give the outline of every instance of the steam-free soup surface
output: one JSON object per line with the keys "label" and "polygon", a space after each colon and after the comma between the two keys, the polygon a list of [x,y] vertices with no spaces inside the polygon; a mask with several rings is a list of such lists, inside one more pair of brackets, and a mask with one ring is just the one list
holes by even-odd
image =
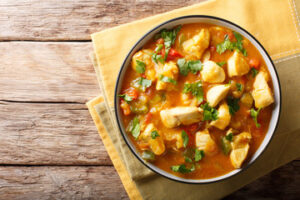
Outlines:
{"label": "steam-free soup surface", "polygon": [[168,30],[162,30],[141,49],[133,55],[131,65],[127,70],[122,86],[122,91],[119,95],[119,105],[122,111],[122,120],[128,134],[142,156],[145,160],[174,175],[190,179],[203,179],[215,177],[225,174],[235,169],[243,167],[259,147],[267,132],[272,112],[274,99],[272,82],[265,63],[256,48],[245,38],[240,34],[226,28],[210,24],[197,23],[178,26]]}

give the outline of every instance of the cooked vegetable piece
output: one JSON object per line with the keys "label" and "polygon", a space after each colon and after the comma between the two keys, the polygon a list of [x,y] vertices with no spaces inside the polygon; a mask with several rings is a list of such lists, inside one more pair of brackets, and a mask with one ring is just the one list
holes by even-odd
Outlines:
{"label": "cooked vegetable piece", "polygon": [[228,93],[230,89],[230,85],[222,84],[224,85],[217,85],[212,87],[208,90],[206,95],[207,101],[208,102],[210,106],[215,107],[219,102],[225,98]]}
{"label": "cooked vegetable piece", "polygon": [[251,94],[249,93],[244,93],[240,100],[241,102],[242,103],[249,108],[251,108],[253,103],[253,98]]}
{"label": "cooked vegetable piece", "polygon": [[228,96],[227,99],[227,103],[229,107],[229,111],[231,115],[234,115],[240,108],[239,103],[239,99],[235,98],[231,96]]}
{"label": "cooked vegetable piece", "polygon": [[203,95],[203,90],[201,81],[198,81],[194,83],[185,83],[184,86],[183,93],[190,93],[197,98],[199,104],[200,103],[202,102],[204,97],[203,98],[204,93]]}
{"label": "cooked vegetable piece", "polygon": [[167,128],[173,128],[179,126],[180,124],[187,125],[192,124],[198,122],[202,120],[202,117],[203,109],[191,106],[189,107],[177,107],[160,111],[160,114],[161,120],[163,123]]}
{"label": "cooked vegetable piece", "polygon": [[258,123],[257,119],[261,108],[260,108],[257,110],[256,110],[252,108],[251,107],[250,114],[254,121],[257,128],[260,128],[261,125]]}
{"label": "cooked vegetable piece", "polygon": [[138,117],[134,117],[134,118],[130,123],[127,129],[130,133],[131,131],[131,133],[136,140],[139,137],[140,133],[140,123]]}
{"label": "cooked vegetable piece", "polygon": [[171,170],[175,172],[183,173],[183,174],[185,173],[189,173],[194,171],[195,170],[195,166],[193,165],[192,164],[191,168],[188,168],[183,164],[179,165],[177,165],[171,166]]}
{"label": "cooked vegetable piece", "polygon": [[146,67],[145,63],[139,60],[136,60],[136,71],[139,73],[144,73],[145,71],[145,65]]}
{"label": "cooked vegetable piece", "polygon": [[228,155],[229,154],[231,150],[231,146],[230,141],[229,142],[226,138],[226,135],[225,137],[221,137],[221,142],[222,152],[226,155]]}
{"label": "cooked vegetable piece", "polygon": [[155,138],[160,136],[156,130],[154,131],[152,131],[151,134],[152,139],[156,139]]}
{"label": "cooked vegetable piece", "polygon": [[142,156],[143,159],[149,161],[150,161],[150,162],[155,160],[155,155],[152,151],[146,150],[147,151],[143,151]]}
{"label": "cooked vegetable piece", "polygon": [[195,161],[197,162],[201,160],[202,160],[202,159],[204,156],[205,155],[203,150],[195,149]]}

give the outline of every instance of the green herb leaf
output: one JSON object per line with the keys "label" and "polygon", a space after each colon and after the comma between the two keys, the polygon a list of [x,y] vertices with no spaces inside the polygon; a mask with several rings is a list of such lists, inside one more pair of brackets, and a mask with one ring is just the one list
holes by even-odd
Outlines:
{"label": "green herb leaf", "polygon": [[233,32],[234,35],[237,41],[238,42],[231,42],[228,37],[228,35],[226,35],[223,42],[218,44],[217,45],[217,52],[220,54],[224,53],[226,50],[230,50],[231,51],[236,50],[242,52],[244,56],[247,56],[247,52],[246,51],[243,47],[243,43],[242,42],[243,38],[242,35],[236,32]]}
{"label": "green herb leaf", "polygon": [[154,51],[157,53],[159,53],[163,47],[163,44],[156,44],[156,47]]}
{"label": "green herb leaf", "polygon": [[164,64],[164,57],[163,59],[162,55],[158,55],[157,53],[153,53],[152,55],[152,59],[157,65],[159,61],[160,63]]}
{"label": "green herb leaf", "polygon": [[151,151],[147,150],[142,153],[142,158],[145,160],[150,161],[154,161],[155,159],[155,154]]}
{"label": "green herb leaf", "polygon": [[220,66],[221,67],[225,65],[226,63],[226,61],[222,61],[224,62],[217,62],[216,64]]}
{"label": "green herb leaf", "polygon": [[236,86],[238,91],[242,91],[243,85],[239,83],[236,83]]}
{"label": "green herb leaf", "polygon": [[258,70],[254,69],[256,68],[251,68],[250,72],[251,72],[253,78],[258,74]]}
{"label": "green herb leaf", "polygon": [[186,38],[185,34],[180,34],[179,37],[179,43],[180,47],[182,44],[186,39]]}
{"label": "green herb leaf", "polygon": [[169,77],[163,75],[159,75],[159,79],[163,82],[171,83],[175,85],[177,85],[177,81],[176,81],[173,79]]}
{"label": "green herb leaf", "polygon": [[257,128],[260,128],[261,125],[258,123],[257,119],[261,108],[259,108],[256,112],[256,110],[252,108],[251,107],[250,114],[254,121]]}
{"label": "green herb leaf", "polygon": [[129,127],[130,128],[128,128],[131,133],[136,140],[139,136],[140,134],[140,125],[138,117],[136,117],[130,122]]}
{"label": "green herb leaf", "polygon": [[202,70],[202,64],[200,60],[196,60],[186,61],[183,57],[182,59],[178,59],[177,62],[178,68],[179,66],[180,74],[181,74],[185,76],[189,73],[187,72],[193,72],[191,73],[196,74],[197,72]]}
{"label": "green herb leaf", "polygon": [[229,134],[225,136],[226,139],[231,142],[233,141],[233,133],[229,133]]}
{"label": "green herb leaf", "polygon": [[236,32],[233,32],[233,33],[235,37],[238,42],[241,42],[243,39],[242,35]]}
{"label": "green herb leaf", "polygon": [[229,107],[229,111],[231,115],[234,115],[240,108],[239,103],[239,99],[237,99],[231,96],[228,96],[227,99],[227,103]]}
{"label": "green herb leaf", "polygon": [[154,37],[157,38],[163,38],[164,40],[164,44],[166,49],[170,47],[175,43],[175,38],[176,40],[177,35],[180,30],[182,26],[180,25],[175,28],[170,30],[165,29],[161,30],[161,32]]}
{"label": "green herb leaf", "polygon": [[152,131],[151,134],[151,138],[154,139],[155,139],[155,138],[160,136],[156,130],[154,131]]}
{"label": "green herb leaf", "polygon": [[202,102],[204,98],[203,89],[201,81],[197,81],[199,82],[191,83],[185,83],[184,86],[183,93],[187,93],[191,92],[193,96],[195,96],[197,99],[199,104],[200,103]]}
{"label": "green herb leaf", "polygon": [[193,164],[191,168],[188,168],[183,164],[180,165],[177,165],[171,166],[171,170],[175,172],[184,173],[189,173],[194,171],[195,170],[195,166]]}
{"label": "green herb leaf", "polygon": [[222,152],[226,155],[228,155],[232,148],[231,145],[230,141],[226,139],[226,135],[225,137],[221,137],[221,142]]}
{"label": "green herb leaf", "polygon": [[205,155],[203,150],[195,149],[195,161],[197,162],[201,160],[202,160],[202,159],[204,156]]}
{"label": "green herb leaf", "polygon": [[138,82],[140,86],[141,86],[143,91],[146,91],[144,90],[152,85],[152,81],[141,77],[140,78],[139,82]]}
{"label": "green herb leaf", "polygon": [[214,108],[208,105],[210,104],[206,103],[204,104],[202,104],[201,107],[202,108],[204,112],[203,113],[203,121],[210,120],[212,120],[213,121],[218,119],[218,111]]}
{"label": "green herb leaf", "polygon": [[183,140],[183,146],[186,147],[187,147],[189,140],[189,138],[186,132],[183,130],[181,134],[181,136]]}
{"label": "green herb leaf", "polygon": [[136,71],[139,73],[144,73],[145,72],[145,68],[146,64],[143,62],[139,60],[136,60]]}
{"label": "green herb leaf", "polygon": [[170,49],[170,47],[166,48],[165,49],[165,54],[164,59],[166,62]]}
{"label": "green herb leaf", "polygon": [[122,98],[128,103],[132,101],[134,99],[132,97],[126,94],[119,94],[118,96]]}
{"label": "green herb leaf", "polygon": [[193,162],[191,158],[186,156],[185,157],[185,162],[192,163]]}

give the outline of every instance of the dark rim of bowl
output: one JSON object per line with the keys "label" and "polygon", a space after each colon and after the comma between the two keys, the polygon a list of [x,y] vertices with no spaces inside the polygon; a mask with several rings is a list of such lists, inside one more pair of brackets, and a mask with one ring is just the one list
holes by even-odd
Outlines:
{"label": "dark rim of bowl", "polygon": [[[206,15],[187,15],[168,20],[160,24],[153,28],[142,36],[135,44],[131,49],[124,60],[121,67],[117,78],[114,95],[114,103],[115,115],[118,126],[122,136],[130,150],[140,162],[144,164],[147,168],[160,175],[168,179],[178,182],[188,184],[207,184],[224,181],[225,180],[233,177],[249,168],[252,164],[256,162],[260,156],[264,153],[266,148],[268,147],[272,140],[275,132],[278,127],[278,123],[280,118],[281,112],[282,99],[281,94],[281,87],[279,78],[278,73],[272,60],[270,56],[265,49],[257,39],[251,34],[246,30],[240,26],[234,23],[224,19],[218,17]],[[279,100],[280,100],[278,117],[277,119],[275,128],[268,142],[263,149],[256,159],[249,163],[234,174],[231,175],[218,180],[204,182],[190,182],[187,180],[193,180],[197,181],[197,179],[185,179],[188,181],[175,179],[170,176],[168,176],[169,172],[164,171],[167,175],[161,173],[146,163],[140,156],[132,147],[129,143],[132,141],[128,141],[125,135],[127,133],[123,133],[121,126],[121,122],[117,113],[117,104],[118,106],[117,97],[117,90],[119,86],[121,74],[130,55],[139,43],[148,35],[154,31],[158,30],[161,27],[171,22],[183,19],[187,18],[208,18],[218,20],[232,25],[240,29],[250,36],[260,47],[264,51],[268,58],[275,72],[278,83],[279,89]],[[198,179],[200,181],[203,179]],[[227,175],[225,174],[220,176]],[[183,179],[185,178],[179,177]],[[218,177],[213,177],[216,178]]]}

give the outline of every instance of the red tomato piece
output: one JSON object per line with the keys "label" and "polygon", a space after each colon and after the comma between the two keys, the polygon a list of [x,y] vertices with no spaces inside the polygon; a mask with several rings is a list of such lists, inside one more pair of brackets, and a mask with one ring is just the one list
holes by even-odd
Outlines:
{"label": "red tomato piece", "polygon": [[127,89],[125,93],[131,97],[132,97],[133,100],[136,100],[138,97],[138,91],[137,90],[133,88],[129,88],[128,91]]}
{"label": "red tomato piece", "polygon": [[150,122],[152,118],[152,114],[151,113],[147,113],[145,116],[145,122],[146,124],[150,123]]}
{"label": "red tomato piece", "polygon": [[249,62],[250,67],[252,67],[256,69],[259,69],[260,64],[260,60],[255,58],[251,58]]}
{"label": "red tomato piece", "polygon": [[167,60],[174,60],[174,59],[183,57],[179,52],[172,48],[169,50],[169,52],[167,58]]}

